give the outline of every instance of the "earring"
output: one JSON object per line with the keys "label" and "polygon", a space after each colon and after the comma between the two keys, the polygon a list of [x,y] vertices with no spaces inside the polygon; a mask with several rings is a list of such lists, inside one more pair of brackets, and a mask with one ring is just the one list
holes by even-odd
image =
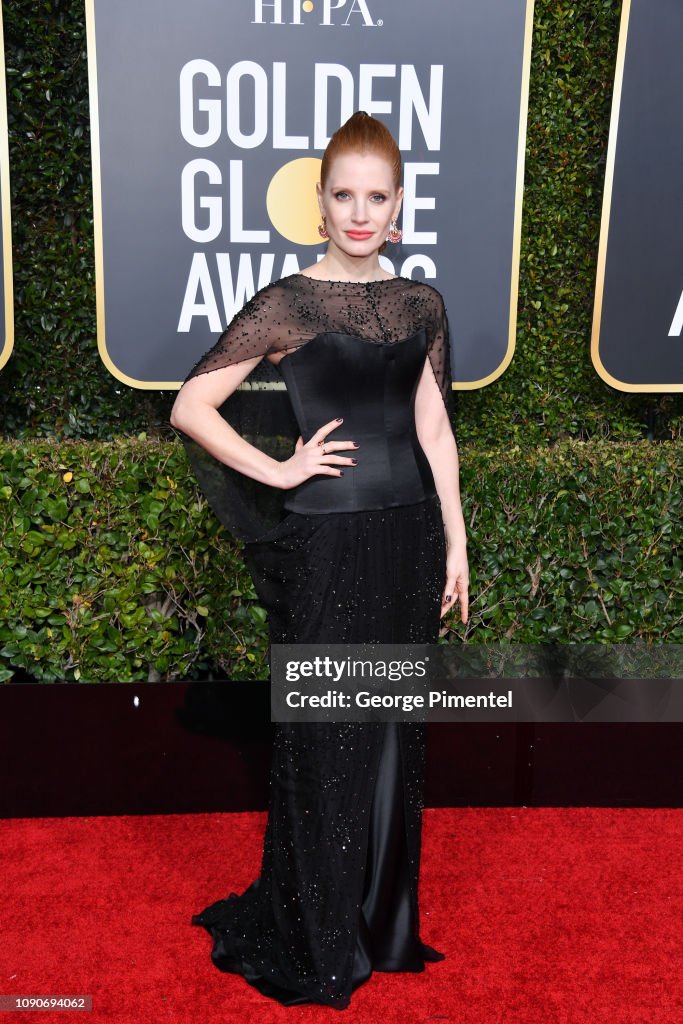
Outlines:
{"label": "earring", "polygon": [[318,225],[318,231],[321,238],[326,239],[330,238],[326,226],[326,219],[324,215],[322,215],[322,223]]}
{"label": "earring", "polygon": [[391,222],[387,240],[393,243],[398,243],[402,239],[403,235],[402,230],[398,228],[398,227],[395,221]]}

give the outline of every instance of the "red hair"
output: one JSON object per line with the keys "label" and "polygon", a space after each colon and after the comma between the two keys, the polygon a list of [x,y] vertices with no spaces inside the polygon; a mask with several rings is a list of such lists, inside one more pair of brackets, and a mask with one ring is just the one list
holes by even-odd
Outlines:
{"label": "red hair", "polygon": [[320,186],[324,189],[332,162],[339,155],[350,153],[371,153],[385,159],[391,165],[395,189],[400,188],[402,169],[402,161],[399,148],[391,133],[382,122],[362,111],[357,111],[333,134],[323,154],[320,173]]}

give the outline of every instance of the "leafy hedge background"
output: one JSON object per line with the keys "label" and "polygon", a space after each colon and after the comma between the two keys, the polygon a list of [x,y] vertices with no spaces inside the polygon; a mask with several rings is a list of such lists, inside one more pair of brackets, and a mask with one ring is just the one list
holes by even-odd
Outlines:
{"label": "leafy hedge background", "polygon": [[[0,518],[5,538],[2,571],[7,585],[0,594],[0,681],[23,671],[40,681],[151,680],[186,679],[211,670],[229,678],[267,678],[267,623],[237,549],[194,491],[183,452],[160,439],[118,439],[112,442],[7,442],[0,455],[0,485]],[[469,449],[462,467],[463,510],[468,530],[472,601],[466,626],[453,614],[444,626],[443,642],[508,643],[683,643],[681,619],[681,555],[673,549],[683,527],[683,514],[675,479],[676,445],[566,441],[544,449]]]}
{"label": "leafy hedge background", "polygon": [[[0,571],[16,596],[6,596],[2,680],[24,671],[39,679],[75,678],[87,647],[88,678],[181,678],[208,671],[262,672],[266,630],[240,556],[197,494],[167,419],[176,393],[132,389],[111,377],[97,352],[86,34],[83,0],[3,3],[8,104],[15,298],[15,349],[0,378],[3,481],[0,521],[12,539]],[[672,639],[680,634],[680,582],[651,560],[656,545],[647,539],[646,523],[665,525],[658,549],[670,572],[676,565],[671,531],[681,523],[670,505],[660,508],[678,473],[683,395],[625,394],[602,382],[590,361],[590,334],[604,171],[621,3],[616,0],[536,0],[528,122],[516,357],[502,377],[482,390],[458,392],[456,429],[461,455],[463,494],[473,509],[491,501],[499,520],[485,540],[474,530],[470,544],[473,594],[497,558],[507,591],[498,595],[499,615],[483,616],[470,639],[579,639],[568,580],[598,552],[588,544],[587,555],[570,532],[598,519],[605,545],[620,546],[633,516],[637,550],[648,550],[648,563],[639,562],[631,583],[661,596],[659,628],[601,611],[607,593],[625,600],[627,583],[602,579],[598,561],[592,570],[598,593],[586,619],[592,637],[605,641],[634,637]],[[108,510],[108,535],[73,533],[72,557],[99,564],[100,581],[119,575],[124,581],[98,610],[115,621],[107,638],[86,626],[87,609],[67,614],[49,585],[62,561],[50,529],[78,514],[67,495],[94,493],[62,490],[64,473],[80,471],[80,481],[99,480],[99,499]],[[522,557],[536,502],[544,509],[542,537],[562,563],[566,576],[551,574],[555,606],[551,632],[524,626],[514,576],[515,550]],[[209,591],[227,596],[217,578],[202,597],[186,579],[181,611],[146,573],[160,572],[160,549],[174,572],[185,574],[214,546],[231,578],[226,602],[204,623]],[[642,489],[614,493],[614,474],[621,461],[637,468]],[[582,479],[592,479],[590,497],[566,514],[567,532],[558,532],[558,516]],[[522,463],[535,483],[523,512],[524,492],[504,498]],[[129,545],[129,559],[105,569],[106,558],[119,559],[121,538]],[[155,539],[151,555],[139,546],[141,528]],[[182,553],[176,541],[185,513],[188,545]],[[53,634],[34,639],[36,622],[48,625]],[[56,643],[55,628],[81,639]],[[84,581],[73,576],[73,594],[83,597]],[[127,577],[140,556],[148,568]],[[139,609],[126,612],[116,604],[125,598]],[[503,500],[515,514],[508,520],[500,511]],[[236,641],[227,654],[225,631]],[[118,453],[117,472],[111,472],[113,450]],[[174,486],[162,482],[168,465]],[[100,505],[88,512],[98,524]],[[610,635],[608,621],[623,628]],[[164,630],[173,637],[164,650]]]}

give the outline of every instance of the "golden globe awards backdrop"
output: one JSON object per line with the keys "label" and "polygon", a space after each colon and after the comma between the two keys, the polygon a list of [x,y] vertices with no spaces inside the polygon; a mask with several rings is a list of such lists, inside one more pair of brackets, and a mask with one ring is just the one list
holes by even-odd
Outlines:
{"label": "golden globe awards backdrop", "polygon": [[593,324],[592,359],[598,374],[613,387],[626,391],[681,391],[683,387],[683,0],[624,0],[622,13],[607,164]]}
{"label": "golden globe awards backdrop", "polygon": [[1,220],[0,245],[0,369],[6,364],[12,352],[14,341],[13,293],[11,218],[9,176],[8,131],[4,48],[4,38],[1,6],[0,9],[0,216]]}
{"label": "golden globe awards backdrop", "polygon": [[325,252],[316,228],[319,219],[314,189],[321,156],[332,132],[358,108],[382,118],[397,138],[404,162],[403,242],[384,252],[384,267],[404,276],[427,279],[444,293],[454,341],[452,370],[460,388],[481,386],[502,374],[514,349],[520,227],[533,0],[230,0],[116,0],[86,0],[92,127],[99,349],[104,362],[115,377],[137,388],[174,388],[255,290],[314,262]]}

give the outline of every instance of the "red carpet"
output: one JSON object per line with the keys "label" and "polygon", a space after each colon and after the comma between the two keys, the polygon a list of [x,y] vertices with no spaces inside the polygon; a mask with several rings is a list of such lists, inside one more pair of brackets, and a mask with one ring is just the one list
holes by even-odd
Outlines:
{"label": "red carpet", "polygon": [[[259,1024],[278,1021],[410,1022],[449,1021],[463,1024],[679,1024],[683,1019],[683,811],[666,809],[542,808],[426,809],[421,884],[422,939],[448,955],[418,975],[376,974],[356,992],[347,1011],[310,1006],[284,1008],[265,999],[240,977],[219,972],[209,960],[211,938],[189,922],[191,915],[230,891],[242,892],[258,873],[266,813],[27,819],[0,821],[4,886],[0,961],[2,994],[92,994],[94,1010],[86,1019],[139,1024],[236,1022],[251,1013]],[[41,1011],[9,1014],[5,1020],[66,1021],[70,1014]]]}

